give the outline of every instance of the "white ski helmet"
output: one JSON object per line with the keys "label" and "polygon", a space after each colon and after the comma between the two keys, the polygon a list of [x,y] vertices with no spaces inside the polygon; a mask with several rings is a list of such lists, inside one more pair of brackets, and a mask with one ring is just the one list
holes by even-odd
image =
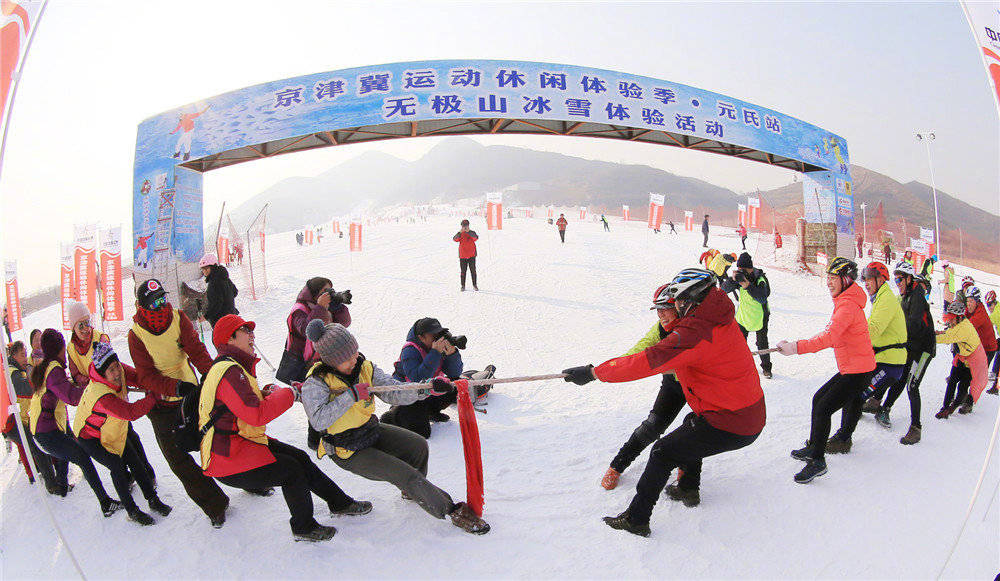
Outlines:
{"label": "white ski helmet", "polygon": [[958,300],[954,300],[949,303],[947,308],[945,312],[957,316],[964,316],[966,313],[966,306],[963,301]]}
{"label": "white ski helmet", "polygon": [[[675,301],[688,301],[697,304],[707,295],[709,290],[716,285],[716,275],[709,270],[694,268],[688,268],[679,272],[669,284],[665,293]],[[678,312],[682,316],[692,309],[690,304],[681,313],[681,306],[678,304]]]}
{"label": "white ski helmet", "polygon": [[898,274],[907,275],[912,277],[916,274],[913,266],[910,262],[904,261],[900,261],[895,265],[894,270],[894,274]]}

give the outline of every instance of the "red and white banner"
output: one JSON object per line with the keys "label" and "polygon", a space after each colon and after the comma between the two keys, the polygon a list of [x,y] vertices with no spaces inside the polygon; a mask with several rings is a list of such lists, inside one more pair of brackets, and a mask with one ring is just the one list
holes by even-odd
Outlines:
{"label": "red and white banner", "polygon": [[685,219],[685,231],[693,231],[694,226],[693,225],[693,211],[684,211]]}
{"label": "red and white banner", "polygon": [[230,241],[228,235],[221,232],[217,240],[217,256],[220,264],[225,265],[229,265],[231,261],[230,250]]}
{"label": "red and white banner", "polygon": [[333,220],[332,223],[332,233],[337,234],[341,233],[340,226],[340,222],[337,220]]}
{"label": "red and white banner", "polygon": [[74,260],[73,245],[66,243],[61,243],[60,248],[60,294],[61,310],[64,330],[69,330],[70,328],[68,309],[69,303],[77,298],[75,286]]}
{"label": "red and white banner", "polygon": [[747,209],[745,204],[738,204],[738,225],[745,225],[746,221]]}
{"label": "red and white banner", "polygon": [[2,12],[0,12],[0,108],[0,130],[5,125],[10,107],[13,101],[13,92],[30,43],[30,39],[37,27],[37,23],[44,3],[40,1],[14,0],[2,0]]}
{"label": "red and white banner", "polygon": [[748,200],[748,205],[747,223],[744,225],[748,228],[758,228],[760,209],[760,198],[749,197]]}
{"label": "red and white banner", "polygon": [[665,199],[665,195],[650,193],[649,198],[648,220],[647,227],[658,231],[662,222],[663,210]]}
{"label": "red and white banner", "polygon": [[990,85],[995,104],[1000,114],[1000,11],[996,2],[969,2],[961,1],[967,19],[972,29],[975,39],[981,50],[981,58],[987,74],[987,79]]}
{"label": "red and white banner", "polygon": [[351,222],[350,227],[350,252],[358,252],[362,251],[362,224],[358,222]]}
{"label": "red and white banner", "polygon": [[97,279],[97,230],[95,224],[75,224],[74,229],[74,270],[76,277],[75,284],[77,299],[88,307],[91,313],[97,312],[97,297],[98,291],[96,287]]}
{"label": "red and white banner", "polygon": [[628,221],[630,220],[630,207],[627,205],[623,205],[622,208],[623,220],[627,222]]}
{"label": "red and white banner", "polygon": [[101,290],[104,308],[103,321],[124,321],[124,309],[122,292],[121,239],[122,234],[120,225],[106,228],[101,231],[100,268]]}
{"label": "red and white banner", "polygon": [[554,207],[550,205],[547,209],[547,218],[554,218]]}
{"label": "red and white banner", "polygon": [[487,230],[502,230],[502,192],[491,192],[486,194],[486,208]]}
{"label": "red and white banner", "polygon": [[22,314],[19,296],[17,278],[17,266],[16,261],[7,261],[4,268],[5,276],[6,307],[8,327],[10,332],[14,332],[22,329]]}
{"label": "red and white banner", "polygon": [[580,214],[580,219],[581,221],[586,219],[587,213],[587,207],[583,206],[582,205],[579,209]]}
{"label": "red and white banner", "polygon": [[305,227],[304,232],[304,245],[313,245],[314,241],[315,234],[314,227],[311,225]]}

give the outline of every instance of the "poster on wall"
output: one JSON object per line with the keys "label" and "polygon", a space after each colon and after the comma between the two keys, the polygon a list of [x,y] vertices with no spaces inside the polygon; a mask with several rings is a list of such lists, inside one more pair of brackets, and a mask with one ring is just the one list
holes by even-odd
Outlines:
{"label": "poster on wall", "polygon": [[807,223],[832,223],[836,221],[834,186],[834,178],[832,172],[809,172],[802,174],[804,214]]}
{"label": "poster on wall", "polygon": [[836,222],[837,226],[837,231],[839,234],[854,235],[854,209],[852,180],[839,177],[835,177]]}

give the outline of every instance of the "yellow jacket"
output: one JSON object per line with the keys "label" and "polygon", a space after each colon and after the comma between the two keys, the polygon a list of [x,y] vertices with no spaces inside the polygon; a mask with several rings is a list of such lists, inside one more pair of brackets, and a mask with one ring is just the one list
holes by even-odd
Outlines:
{"label": "yellow jacket", "polygon": [[875,353],[875,359],[877,363],[902,365],[906,363],[907,354],[906,350],[907,336],[906,323],[899,299],[891,290],[889,284],[885,283],[878,290],[872,302],[872,309],[868,321],[869,333]]}
{"label": "yellow jacket", "polygon": [[956,344],[959,350],[959,355],[965,357],[970,355],[982,345],[978,333],[973,325],[967,318],[963,318],[959,323],[947,329],[942,333],[936,336],[937,343],[952,343]]}

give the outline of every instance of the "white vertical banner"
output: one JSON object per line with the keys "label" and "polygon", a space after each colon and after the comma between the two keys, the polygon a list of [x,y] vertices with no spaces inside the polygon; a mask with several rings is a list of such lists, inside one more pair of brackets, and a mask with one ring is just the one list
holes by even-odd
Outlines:
{"label": "white vertical banner", "polygon": [[97,312],[97,227],[94,223],[74,224],[74,270],[76,277],[75,284],[77,300],[85,304],[92,314]]}
{"label": "white vertical banner", "polygon": [[649,198],[648,218],[647,227],[658,231],[662,222],[663,209],[665,202],[665,195],[650,193]]}
{"label": "white vertical banner", "polygon": [[920,227],[920,239],[930,243],[934,243],[934,230],[930,228],[926,228]]}
{"label": "white vertical banner", "polygon": [[962,1],[961,4],[979,48],[987,79],[996,106],[1000,115],[1000,5],[996,2],[968,2]]}
{"label": "white vertical banner", "polygon": [[4,266],[4,276],[6,300],[6,308],[8,328],[9,332],[15,332],[22,329],[22,313],[19,295],[17,277],[17,265],[16,261],[5,261]]}
{"label": "white vertical banner", "polygon": [[755,197],[748,197],[748,204],[747,223],[744,225],[748,228],[757,228],[758,226],[760,209],[760,199]]}
{"label": "white vertical banner", "polygon": [[101,230],[100,237],[100,253],[99,257],[100,271],[100,289],[103,305],[102,317],[104,321],[110,321],[119,322],[124,321],[124,309],[122,287],[122,279],[121,256],[122,251],[121,238],[121,226],[110,226]]}

